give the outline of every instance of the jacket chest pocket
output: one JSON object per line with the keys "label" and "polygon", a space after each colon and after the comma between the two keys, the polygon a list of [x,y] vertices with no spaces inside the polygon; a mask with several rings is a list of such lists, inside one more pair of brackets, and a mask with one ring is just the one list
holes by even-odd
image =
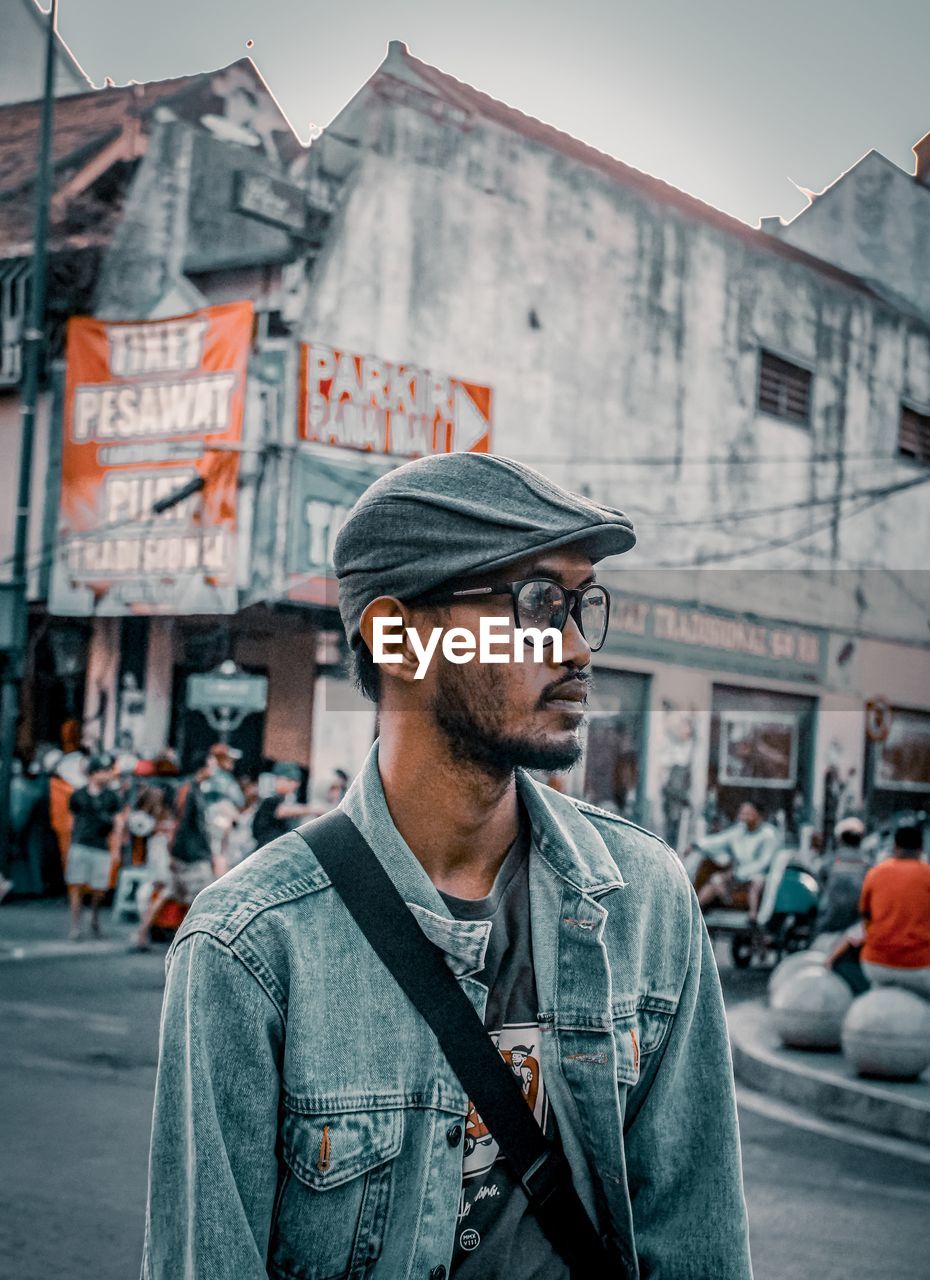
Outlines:
{"label": "jacket chest pocket", "polygon": [[281,1164],[269,1250],[269,1274],[289,1280],[363,1280],[381,1253],[393,1176],[392,1162],[402,1146],[404,1113],[398,1109],[347,1113],[302,1115],[285,1109],[281,1127]]}
{"label": "jacket chest pocket", "polygon": [[618,1083],[631,1087],[637,1084],[646,1065],[644,1061],[661,1046],[668,1032],[672,1019],[671,1010],[650,1008],[648,1004],[641,1004],[627,1013],[613,1014],[613,1034],[616,1052]]}

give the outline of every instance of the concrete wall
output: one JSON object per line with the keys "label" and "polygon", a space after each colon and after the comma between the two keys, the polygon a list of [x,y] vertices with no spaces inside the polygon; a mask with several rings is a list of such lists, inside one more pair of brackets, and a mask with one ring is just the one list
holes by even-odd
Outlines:
{"label": "concrete wall", "polygon": [[[315,269],[302,328],[304,337],[489,383],[494,389],[494,451],[533,462],[553,476],[630,512],[638,525],[641,546],[624,561],[624,568],[706,564],[746,568],[739,591],[743,609],[793,618],[798,594],[811,597],[815,620],[827,621],[855,595],[849,580],[828,581],[838,567],[921,568],[930,521],[925,488],[902,493],[848,518],[860,501],[841,498],[922,477],[895,456],[900,401],[930,402],[930,339],[922,326],[827,273],[775,252],[764,233],[731,233],[490,122],[474,119],[464,128],[372,94],[370,113],[380,123],[375,145],[361,153],[346,202]],[[799,427],[756,411],[759,349],[763,346],[815,371],[811,428]],[[790,586],[776,602],[767,588],[753,588],[758,569],[806,567],[828,570],[802,593]],[[925,591],[904,634],[927,643]],[[885,608],[867,624],[880,630],[892,615],[900,635],[899,611]]]}
{"label": "concrete wall", "polygon": [[930,189],[876,151],[869,152],[789,223],[778,230],[778,237],[866,278],[879,282],[909,301],[924,315],[930,318]]}

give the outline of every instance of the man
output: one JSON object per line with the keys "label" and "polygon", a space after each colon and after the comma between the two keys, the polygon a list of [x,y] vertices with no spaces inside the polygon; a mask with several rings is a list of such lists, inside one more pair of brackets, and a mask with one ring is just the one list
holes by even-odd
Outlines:
{"label": "man", "polygon": [[272,772],[275,778],[275,793],[259,802],[252,820],[252,833],[259,847],[294,829],[300,819],[315,815],[320,811],[315,806],[301,803],[296,798],[302,779],[302,772],[297,764],[278,762],[273,767]]}
{"label": "man", "polygon": [[[427,937],[442,951],[500,1051],[532,1072],[526,1104],[568,1160],[577,1194],[618,1260],[609,1275],[746,1280],[751,1276],[730,1059],[718,976],[697,904],[677,857],[660,840],[625,821],[536,783],[526,769],[565,770],[578,760],[592,654],[606,636],[607,596],[595,581],[593,563],[633,546],[632,526],[620,512],[566,492],[532,470],[504,458],[455,453],[405,464],[375,482],[350,513],[334,548],[341,609],[360,684],[378,700],[380,737],[340,806],[367,840]],[[155,1109],[143,1273],[147,1280],[338,1276],[565,1280],[570,1275],[424,1021],[365,940],[301,836],[291,832],[258,853],[204,893],[179,934],[169,963]],[[424,642],[436,624],[475,630],[495,616],[512,639],[517,625],[556,633],[520,661],[456,663],[440,655],[424,671],[409,631],[382,666],[372,662],[380,620],[398,618]]]}
{"label": "man", "polygon": [[853,816],[840,820],[833,829],[836,851],[826,872],[818,907],[816,933],[842,933],[857,923],[859,918],[859,904],[863,883],[870,864],[860,847],[866,832],[862,819]]}
{"label": "man", "polygon": [[73,819],[71,839],[66,866],[66,879],[70,909],[70,941],[81,939],[81,921],[83,901],[86,894],[90,897],[91,931],[96,938],[100,936],[99,909],[110,883],[111,859],[114,839],[118,838],[118,821],[125,807],[121,795],[112,785],[115,768],[114,757],[102,752],[88,760],[86,785],[74,791],[70,798],[69,806]]}
{"label": "man", "polygon": [[245,804],[244,792],[235,775],[236,764],[241,760],[242,753],[221,742],[212,745],[208,754],[212,761],[212,767],[208,787],[205,793],[205,797],[208,803],[220,800],[228,800],[237,808],[241,809]]}
{"label": "man", "polygon": [[775,827],[763,820],[763,815],[754,804],[747,802],[740,806],[735,824],[721,832],[704,838],[699,842],[698,849],[722,869],[713,873],[698,890],[698,900],[703,910],[716,903],[726,906],[740,905],[744,897],[750,922],[755,922],[765,885],[766,876],[779,845],[779,836]]}
{"label": "man", "polygon": [[891,856],[868,871],[863,882],[860,909],[865,931],[861,957],[862,968],[872,985],[893,985],[907,988],[930,1000],[930,866],[922,858],[922,835],[919,827],[906,825],[897,829]]}
{"label": "man", "polygon": [[179,789],[175,803],[178,816],[175,830],[169,842],[169,879],[155,888],[143,912],[131,951],[148,951],[150,944],[151,928],[163,906],[170,900],[188,907],[203,889],[214,880],[213,852],[208,820],[207,794],[217,767],[216,759],[211,753],[196,758],[191,779]]}

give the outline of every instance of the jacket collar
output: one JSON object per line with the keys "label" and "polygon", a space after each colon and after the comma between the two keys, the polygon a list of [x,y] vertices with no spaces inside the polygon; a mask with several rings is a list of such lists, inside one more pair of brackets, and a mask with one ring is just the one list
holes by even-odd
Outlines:
{"label": "jacket collar", "polygon": [[537,782],[525,770],[517,770],[517,789],[530,818],[534,847],[559,877],[585,894],[599,896],[613,889],[625,887],[625,882],[615,860],[593,823],[585,817],[581,803]]}
{"label": "jacket collar", "polygon": [[[577,802],[535,781],[527,772],[517,770],[517,790],[530,818],[534,849],[545,859],[556,875],[580,891],[595,896],[625,885],[622,875],[597,829],[580,811]],[[483,937],[482,956],[489,929],[480,922],[455,921],[429,877],[396,828],[388,808],[378,768],[378,744],[376,740],[360,772],[341,803],[341,807],[367,839],[406,902],[413,908],[421,924],[436,918],[455,934],[472,935],[477,922]]]}

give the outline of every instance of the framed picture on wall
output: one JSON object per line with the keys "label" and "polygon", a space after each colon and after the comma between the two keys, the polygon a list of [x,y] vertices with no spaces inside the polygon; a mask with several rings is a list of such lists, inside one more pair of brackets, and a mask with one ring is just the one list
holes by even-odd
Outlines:
{"label": "framed picture on wall", "polygon": [[720,785],[783,788],[793,788],[797,782],[798,742],[798,723],[795,715],[759,710],[727,710],[720,713],[718,776]]}
{"label": "framed picture on wall", "polygon": [[930,714],[893,709],[888,738],[882,743],[875,744],[873,784],[876,789],[902,791],[930,792]]}

